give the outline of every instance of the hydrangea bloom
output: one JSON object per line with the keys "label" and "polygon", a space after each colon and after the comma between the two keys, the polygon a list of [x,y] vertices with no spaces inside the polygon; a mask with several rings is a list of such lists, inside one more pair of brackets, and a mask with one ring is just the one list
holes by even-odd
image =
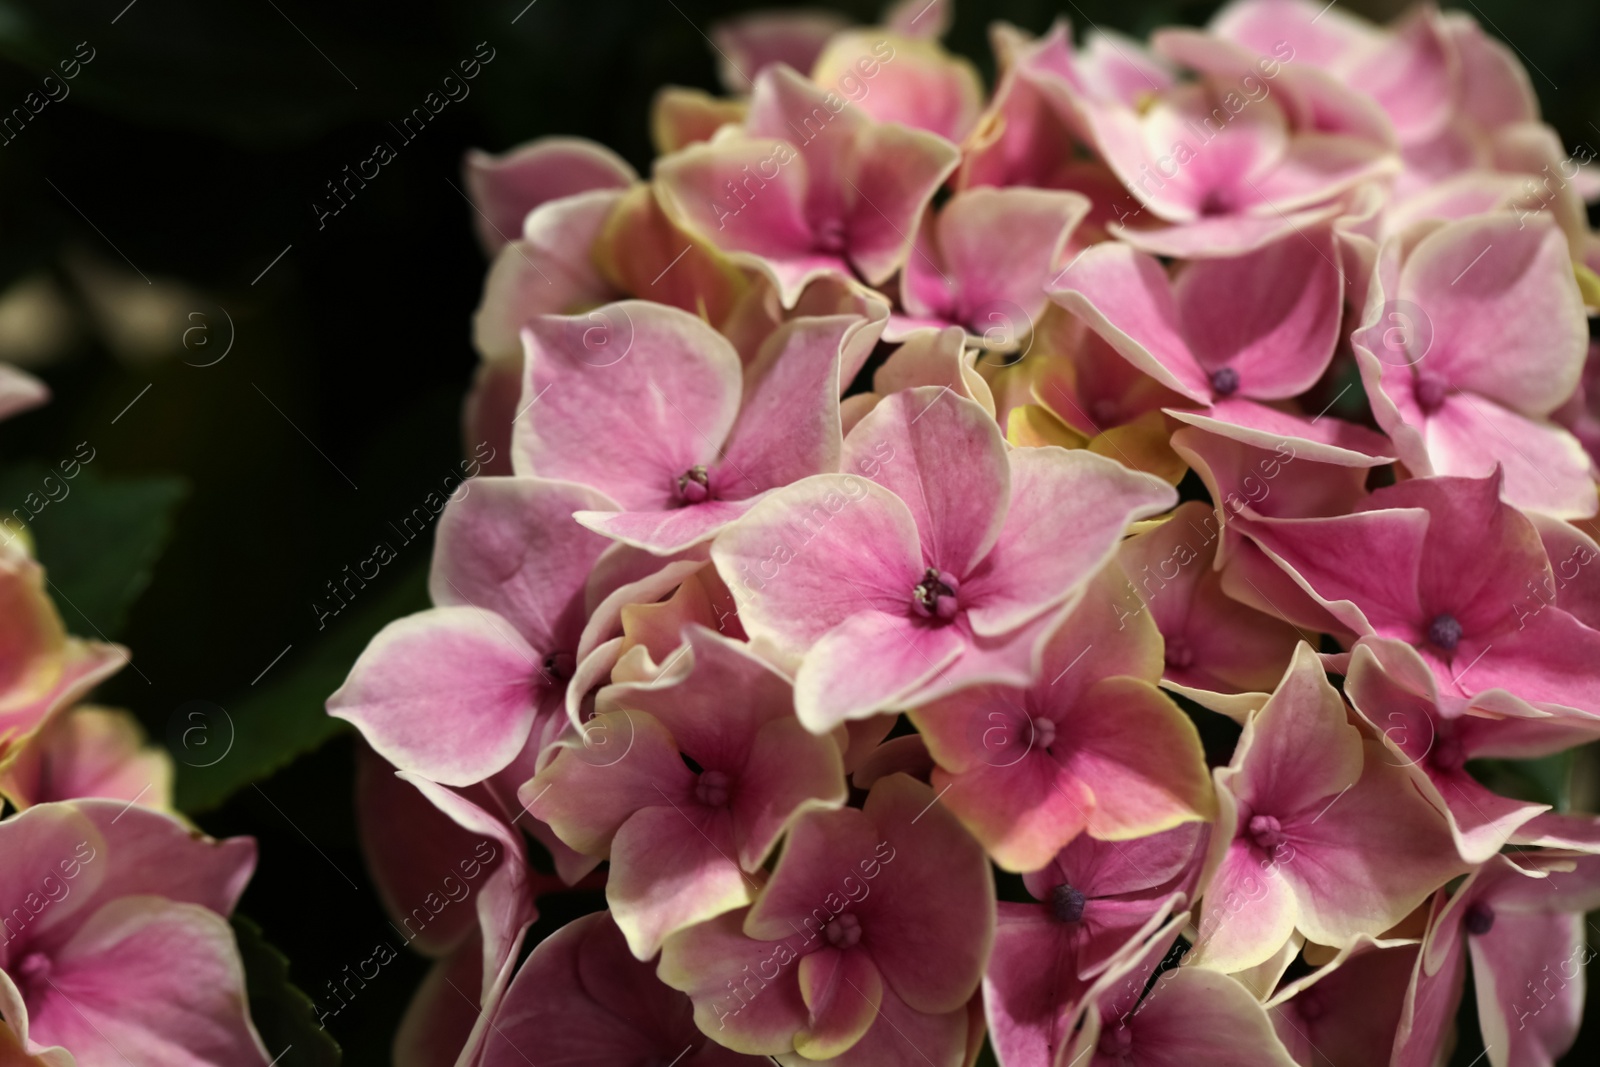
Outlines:
{"label": "hydrangea bloom", "polygon": [[243,973],[227,918],[255,867],[255,846],[249,839],[211,840],[191,831],[172,817],[111,801],[90,800],[39,805],[0,823],[0,849],[7,858],[0,884],[5,940],[0,946],[0,1039],[54,1067],[75,1062],[90,1067],[136,1062],[206,1067],[223,1064],[266,1065],[271,1061],[245,1009]]}
{"label": "hydrangea bloom", "polygon": [[[428,612],[390,624],[328,705],[364,733],[363,840],[392,914],[425,887],[415,873],[480,839],[497,850],[473,907],[424,930],[413,943],[435,962],[400,1032],[408,1063],[612,1062],[969,1067],[986,1041],[1002,1067],[1440,1062],[1471,959],[1488,1062],[1549,1064],[1571,1044],[1578,1018],[1581,911],[1591,906],[1600,821],[1514,787],[1523,761],[1563,752],[1600,734],[1600,550],[1584,317],[1600,297],[1582,199],[1600,187],[1562,154],[1515,56],[1464,15],[1422,7],[1383,27],[1309,0],[1234,0],[1204,28],[1162,28],[1141,42],[1102,31],[994,29],[995,86],[939,44],[950,7],[911,0],[864,27],[818,12],[751,14],[709,30],[728,97],[668,86],[651,111],[652,165],[559,137],[467,164],[491,264],[474,332],[483,363],[467,409],[469,432],[507,455],[442,517]],[[536,897],[603,887],[608,913],[581,917],[533,945]],[[534,873],[523,830],[552,854],[557,877]]]}

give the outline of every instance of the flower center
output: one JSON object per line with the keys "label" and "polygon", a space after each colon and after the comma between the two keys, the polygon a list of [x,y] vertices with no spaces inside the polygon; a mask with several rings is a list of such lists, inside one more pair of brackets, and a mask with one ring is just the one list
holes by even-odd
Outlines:
{"label": "flower center", "polygon": [[1096,426],[1103,428],[1116,425],[1120,413],[1118,404],[1113,400],[1102,398],[1094,401],[1089,409]]}
{"label": "flower center", "polygon": [[1462,626],[1455,617],[1446,612],[1435,617],[1428,627],[1427,638],[1430,643],[1446,653],[1454,653],[1463,634]]}
{"label": "flower center", "polygon": [[570,680],[575,672],[575,657],[571,652],[557,651],[546,654],[543,658],[541,666],[545,674],[559,682],[564,682]]}
{"label": "flower center", "polygon": [[1240,386],[1240,377],[1237,371],[1233,367],[1224,366],[1212,372],[1210,376],[1210,383],[1215,394],[1220,397],[1230,396],[1237,392]]}
{"label": "flower center", "polygon": [[814,233],[814,242],[817,250],[827,253],[837,254],[843,252],[846,244],[846,228],[842,219],[829,219],[816,226]]}
{"label": "flower center", "polygon": [[33,992],[39,986],[47,982],[53,969],[53,962],[44,952],[34,951],[23,956],[13,972],[16,976],[17,984],[25,1002],[33,998]]}
{"label": "flower center", "polygon": [[1326,1006],[1323,1001],[1321,989],[1313,987],[1297,994],[1294,998],[1295,1003],[1299,1005],[1299,1011],[1302,1018],[1308,1021],[1314,1021],[1320,1018],[1325,1014]]}
{"label": "flower center", "polygon": [[852,948],[859,943],[861,936],[861,928],[859,919],[851,913],[846,912],[835,917],[824,929],[825,936],[832,947],[840,949]]}
{"label": "flower center", "polygon": [[1186,639],[1180,636],[1175,636],[1168,639],[1165,646],[1164,660],[1170,666],[1181,669],[1188,668],[1193,663],[1194,657],[1193,651]]}
{"label": "flower center", "polygon": [[1203,217],[1213,217],[1229,214],[1234,211],[1236,198],[1230,191],[1220,188],[1215,188],[1208,191],[1203,198],[1199,206],[1199,214]]}
{"label": "flower center", "polygon": [[696,798],[702,803],[710,807],[720,807],[728,802],[730,779],[726,773],[715,770],[708,770],[699,774],[695,792]]}
{"label": "flower center", "polygon": [[685,502],[691,504],[702,502],[712,497],[706,465],[695,465],[678,477],[676,484],[679,497]]}
{"label": "flower center", "polygon": [[1133,1046],[1133,1036],[1130,1029],[1120,1021],[1117,1026],[1102,1033],[1097,1046],[1097,1051],[1102,1055],[1115,1058],[1119,1064],[1128,1062]]}
{"label": "flower center", "polygon": [[1481,936],[1488,933],[1494,925],[1495,919],[1495,913],[1490,906],[1481,901],[1475,901],[1469,905],[1463,918],[1463,925],[1469,934]]}
{"label": "flower center", "polygon": [[1052,915],[1057,921],[1068,924],[1079,922],[1082,918],[1086,903],[1086,898],[1082,891],[1065,882],[1052,888],[1050,898],[1050,907]]}
{"label": "flower center", "polygon": [[1038,716],[1031,720],[1034,744],[1041,750],[1046,750],[1050,749],[1057,737],[1057,726],[1054,720],[1044,716]]}
{"label": "flower center", "polygon": [[1276,817],[1268,815],[1255,815],[1249,820],[1248,833],[1252,841],[1259,847],[1265,850],[1272,850],[1284,842],[1285,838],[1279,821]]}
{"label": "flower center", "polygon": [[1414,400],[1425,415],[1432,415],[1442,407],[1448,393],[1448,385],[1444,379],[1430,372],[1420,371],[1415,376],[1413,387]]}
{"label": "flower center", "polygon": [[952,575],[930,566],[925,572],[924,578],[912,589],[912,609],[918,615],[927,618],[936,618],[947,621],[955,616],[958,609],[957,594],[960,582]]}

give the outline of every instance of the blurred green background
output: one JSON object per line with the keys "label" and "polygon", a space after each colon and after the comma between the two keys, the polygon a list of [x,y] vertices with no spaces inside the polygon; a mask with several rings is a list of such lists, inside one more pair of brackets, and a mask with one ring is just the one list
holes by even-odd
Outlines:
{"label": "blurred green background", "polygon": [[[136,663],[104,687],[98,702],[130,708],[179,757],[178,803],[212,834],[250,833],[261,841],[261,867],[240,908],[289,959],[289,978],[314,995],[389,933],[358,855],[351,804],[353,742],[321,709],[369,635],[388,619],[423,606],[428,541],[415,540],[322,629],[313,602],[331,605],[327,590],[450,472],[459,456],[459,405],[475,364],[468,332],[484,269],[460,179],[460,157],[472,145],[498,151],[546,133],[577,134],[605,142],[648,171],[648,101],[662,83],[715,88],[708,25],[748,4],[686,0],[554,0],[425,4],[240,0],[225,5],[146,0],[0,2],[0,115],[21,104],[62,61],[92,55],[63,97],[0,135],[0,358],[25,366],[52,386],[53,403],[0,425],[0,505],[9,512],[51,467],[88,441],[96,456],[65,497],[41,513],[34,531],[70,630],[127,643]],[[1467,0],[1462,6],[1524,55],[1546,112],[1570,146],[1600,144],[1600,6],[1592,0]],[[960,5],[948,43],[992,74],[985,26],[998,17],[1039,33],[1058,15],[1139,35],[1160,23],[1203,23],[1216,3],[1004,0]],[[394,1026],[425,965],[404,955],[328,1023],[351,1065],[387,1064]],[[403,143],[392,128],[483,42],[494,52],[465,99],[449,104],[415,140]],[[313,205],[382,140],[399,152],[339,214],[320,219]],[[328,1050],[268,1019],[273,1053],[293,1039],[283,1067],[329,1063]],[[269,1013],[276,966],[269,950],[249,951],[260,1015]],[[1483,1051],[1470,1027],[1453,1062],[1468,1065]],[[876,21],[876,3],[833,4],[859,21]],[[1587,1036],[1567,1062],[1591,1062],[1600,1040]],[[1384,18],[1402,5],[1357,3],[1349,8]]]}

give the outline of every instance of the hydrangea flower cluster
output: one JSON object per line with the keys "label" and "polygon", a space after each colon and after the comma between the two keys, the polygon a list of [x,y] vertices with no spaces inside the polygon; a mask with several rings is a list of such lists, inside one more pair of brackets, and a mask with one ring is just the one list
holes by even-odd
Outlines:
{"label": "hydrangea flower cluster", "polygon": [[[916,0],[866,28],[811,14],[755,14],[712,31],[730,96],[664,88],[650,118],[659,155],[647,180],[602,146],[557,137],[466,163],[481,238],[493,258],[474,329],[483,364],[465,410],[466,435],[510,457],[451,501],[437,531],[429,609],[376,636],[328,707],[365,737],[360,802],[368,858],[399,924],[435,962],[396,1044],[400,1064],[972,1065],[987,1043],[1004,1067],[1436,1063],[1451,1044],[1469,966],[1488,1064],[1550,1065],[1574,1042],[1583,999],[1584,911],[1600,907],[1600,818],[1497,792],[1477,761],[1541,758],[1600,737],[1600,572],[1596,352],[1585,320],[1600,300],[1600,245],[1584,214],[1600,185],[1543,122],[1521,63],[1468,17],[1422,5],[1391,26],[1371,25],[1309,0],[1234,0],[1204,29],[1162,29],[1147,40],[995,25],[996,85],[939,45],[949,6]],[[528,947],[539,897],[602,887],[607,906]],[[473,906],[402,910],[476,853]],[[535,870],[526,833],[554,860]]]}
{"label": "hydrangea flower cluster", "polygon": [[[127,1063],[267,1067],[272,1061],[249,1016],[240,953],[227,920],[256,867],[256,845],[251,838],[210,839],[170,812],[173,768],[167,752],[147,745],[131,713],[79,703],[92,688],[129,661],[122,646],[68,636],[24,527],[0,522],[0,789],[0,800],[15,811],[0,822],[0,1062],[10,1067],[111,1067]],[[43,384],[0,363],[0,419],[43,403],[49,396]]]}

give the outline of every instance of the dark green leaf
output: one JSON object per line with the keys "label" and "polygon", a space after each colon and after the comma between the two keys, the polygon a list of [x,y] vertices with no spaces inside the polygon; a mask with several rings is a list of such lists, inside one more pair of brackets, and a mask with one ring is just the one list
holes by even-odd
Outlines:
{"label": "dark green leaf", "polygon": [[31,462],[0,470],[0,515],[27,522],[40,562],[45,566],[51,592],[69,630],[83,636],[114,640],[124,626],[128,609],[148,585],[155,562],[171,534],[173,513],[188,491],[182,479],[160,477],[101,480],[94,468],[73,462],[76,476],[67,479],[62,471]]}
{"label": "dark green leaf", "polygon": [[237,789],[269,776],[299,755],[314,749],[346,725],[326,715],[325,700],[343,683],[352,664],[370,640],[388,621],[428,606],[423,572],[421,568],[400,578],[390,590],[366,604],[354,606],[348,614],[307,639],[293,643],[282,662],[271,665],[264,679],[220,714],[202,715],[208,747],[231,740],[221,757],[216,747],[186,753],[174,745],[178,766],[176,794],[178,808],[191,813],[215,807]]}
{"label": "dark green leaf", "polygon": [[245,971],[250,1014],[270,1056],[280,1056],[280,1067],[337,1067],[341,1060],[341,1049],[326,1029],[319,1026],[312,1000],[302,991],[290,983],[287,958],[266,941],[259,926],[247,917],[235,914],[231,920]]}

